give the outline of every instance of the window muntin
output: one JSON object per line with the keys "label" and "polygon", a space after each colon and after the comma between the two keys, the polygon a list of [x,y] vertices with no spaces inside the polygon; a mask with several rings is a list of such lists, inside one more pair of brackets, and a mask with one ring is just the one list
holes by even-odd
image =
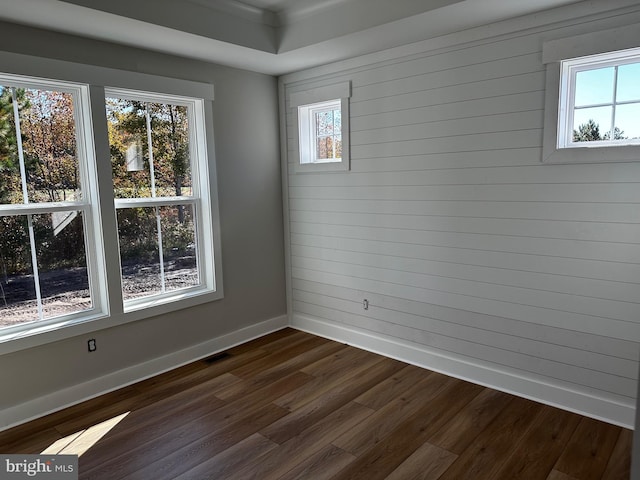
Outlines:
{"label": "window muntin", "polygon": [[628,145],[640,145],[640,125],[636,119],[640,116],[640,48],[628,51],[603,54],[562,61],[561,66],[561,79],[558,136],[558,148],[593,147],[608,147]]}
{"label": "window muntin", "polygon": [[0,83],[0,327],[30,328],[36,321],[40,325],[87,315],[99,301],[92,294],[96,250],[91,242],[93,209],[86,193],[93,189],[90,181],[93,162],[89,160],[91,150],[83,115],[87,111],[88,97],[86,88],[78,85],[2,74]]}
{"label": "window muntin", "polygon": [[198,150],[193,146],[197,143],[193,114],[194,104],[186,99],[174,98],[169,99],[146,93],[109,90],[106,102],[112,165],[112,172],[117,218],[124,306],[135,307],[139,300],[144,301],[150,297],[169,297],[179,290],[202,288],[204,284],[198,247],[201,243],[199,223],[200,190],[192,172],[197,171],[193,156]]}

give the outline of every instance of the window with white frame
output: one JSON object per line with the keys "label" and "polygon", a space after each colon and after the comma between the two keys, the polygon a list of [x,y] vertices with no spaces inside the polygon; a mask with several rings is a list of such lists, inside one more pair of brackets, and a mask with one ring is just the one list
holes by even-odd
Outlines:
{"label": "window with white frame", "polygon": [[[211,180],[212,150],[206,134],[213,120],[207,108],[212,98],[212,86],[184,81],[187,91],[201,91],[210,97],[204,98],[100,86],[0,73],[0,342],[81,324],[89,320],[105,319],[113,325],[221,298],[219,244],[215,181]],[[114,71],[115,82],[166,84],[160,77],[140,77]],[[167,82],[169,90],[180,90],[179,82]],[[116,259],[122,275],[112,274]],[[111,168],[99,160],[111,158]]]}
{"label": "window with white frame", "polygon": [[336,100],[298,107],[299,117],[300,159],[300,164],[342,162],[341,103],[340,99]]}
{"label": "window with white frame", "polygon": [[338,171],[349,169],[349,110],[350,82],[292,93],[290,97],[291,106],[295,109],[295,117],[297,126],[298,156],[295,169],[297,172]]}
{"label": "window with white frame", "polygon": [[[640,29],[637,25],[612,30],[591,33],[569,38],[548,41],[543,46],[543,60],[547,67],[547,73],[543,151],[543,162],[556,163],[608,162],[613,161],[640,161],[640,52],[638,36]],[[616,46],[615,50],[608,51],[607,45]]]}
{"label": "window with white frame", "polygon": [[640,48],[628,51],[615,52],[561,61],[561,73],[562,77],[560,95],[561,100],[558,136],[558,147],[563,148],[592,147],[611,147],[622,145],[640,144]]}
{"label": "window with white frame", "polygon": [[111,89],[106,92],[106,103],[112,167],[113,185],[116,206],[123,295],[126,304],[134,305],[136,299],[154,296],[167,296],[179,290],[198,288],[202,285],[201,274],[203,262],[199,256],[202,232],[200,215],[201,184],[198,180],[197,143],[195,104],[190,99]]}
{"label": "window with white frame", "polygon": [[90,130],[84,120],[88,107],[88,88],[75,84],[5,75],[0,75],[0,329],[26,326],[35,322],[46,323],[57,317],[78,318],[98,308],[99,297],[93,294],[102,282],[96,277],[96,256],[100,249],[95,240],[97,232],[94,227],[95,207],[95,173]]}

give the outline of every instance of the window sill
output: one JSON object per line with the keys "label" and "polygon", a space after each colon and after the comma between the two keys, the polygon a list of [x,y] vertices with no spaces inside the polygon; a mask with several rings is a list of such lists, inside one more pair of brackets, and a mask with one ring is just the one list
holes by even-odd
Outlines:
{"label": "window sill", "polygon": [[301,173],[343,172],[349,170],[349,164],[348,160],[344,159],[340,162],[333,162],[311,163],[294,163],[294,170],[296,174]]}
{"label": "window sill", "polygon": [[556,164],[581,163],[600,163],[623,162],[636,162],[640,161],[640,146],[596,147],[586,147],[575,147],[559,149],[554,149],[547,152],[545,148],[543,159],[543,163]]}

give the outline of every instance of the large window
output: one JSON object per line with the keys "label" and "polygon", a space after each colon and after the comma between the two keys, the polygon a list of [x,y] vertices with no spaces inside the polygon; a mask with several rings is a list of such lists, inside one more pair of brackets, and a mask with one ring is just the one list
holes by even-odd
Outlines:
{"label": "large window", "polygon": [[0,329],[45,321],[61,316],[76,317],[94,310],[96,299],[92,292],[97,282],[93,280],[96,250],[93,227],[92,189],[93,163],[88,146],[91,137],[81,117],[86,108],[86,91],[83,87],[64,83],[39,81],[9,76],[0,76]]}
{"label": "large window", "polygon": [[[215,204],[215,181],[211,180],[210,144],[205,133],[211,121],[204,99],[119,88],[106,88],[66,82],[0,74],[0,339],[9,339],[101,318],[120,323],[220,298],[218,257],[219,240],[213,232],[217,226],[217,208]],[[168,90],[176,90],[175,81]],[[104,161],[110,159],[110,169]]]}
{"label": "large window", "polygon": [[134,304],[133,299],[155,296],[164,296],[178,290],[201,286],[198,228],[200,193],[197,171],[198,163],[191,160],[197,155],[194,104],[184,99],[114,90],[108,90],[106,102],[112,167],[113,185],[117,218],[124,301]]}

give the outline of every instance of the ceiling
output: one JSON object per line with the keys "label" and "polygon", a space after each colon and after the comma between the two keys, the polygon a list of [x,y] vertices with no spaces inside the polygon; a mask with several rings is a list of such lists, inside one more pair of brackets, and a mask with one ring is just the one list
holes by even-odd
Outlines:
{"label": "ceiling", "polygon": [[569,4],[577,0],[221,0],[0,0],[0,20],[44,28],[174,54],[274,75],[278,75],[431,38],[473,27]]}

